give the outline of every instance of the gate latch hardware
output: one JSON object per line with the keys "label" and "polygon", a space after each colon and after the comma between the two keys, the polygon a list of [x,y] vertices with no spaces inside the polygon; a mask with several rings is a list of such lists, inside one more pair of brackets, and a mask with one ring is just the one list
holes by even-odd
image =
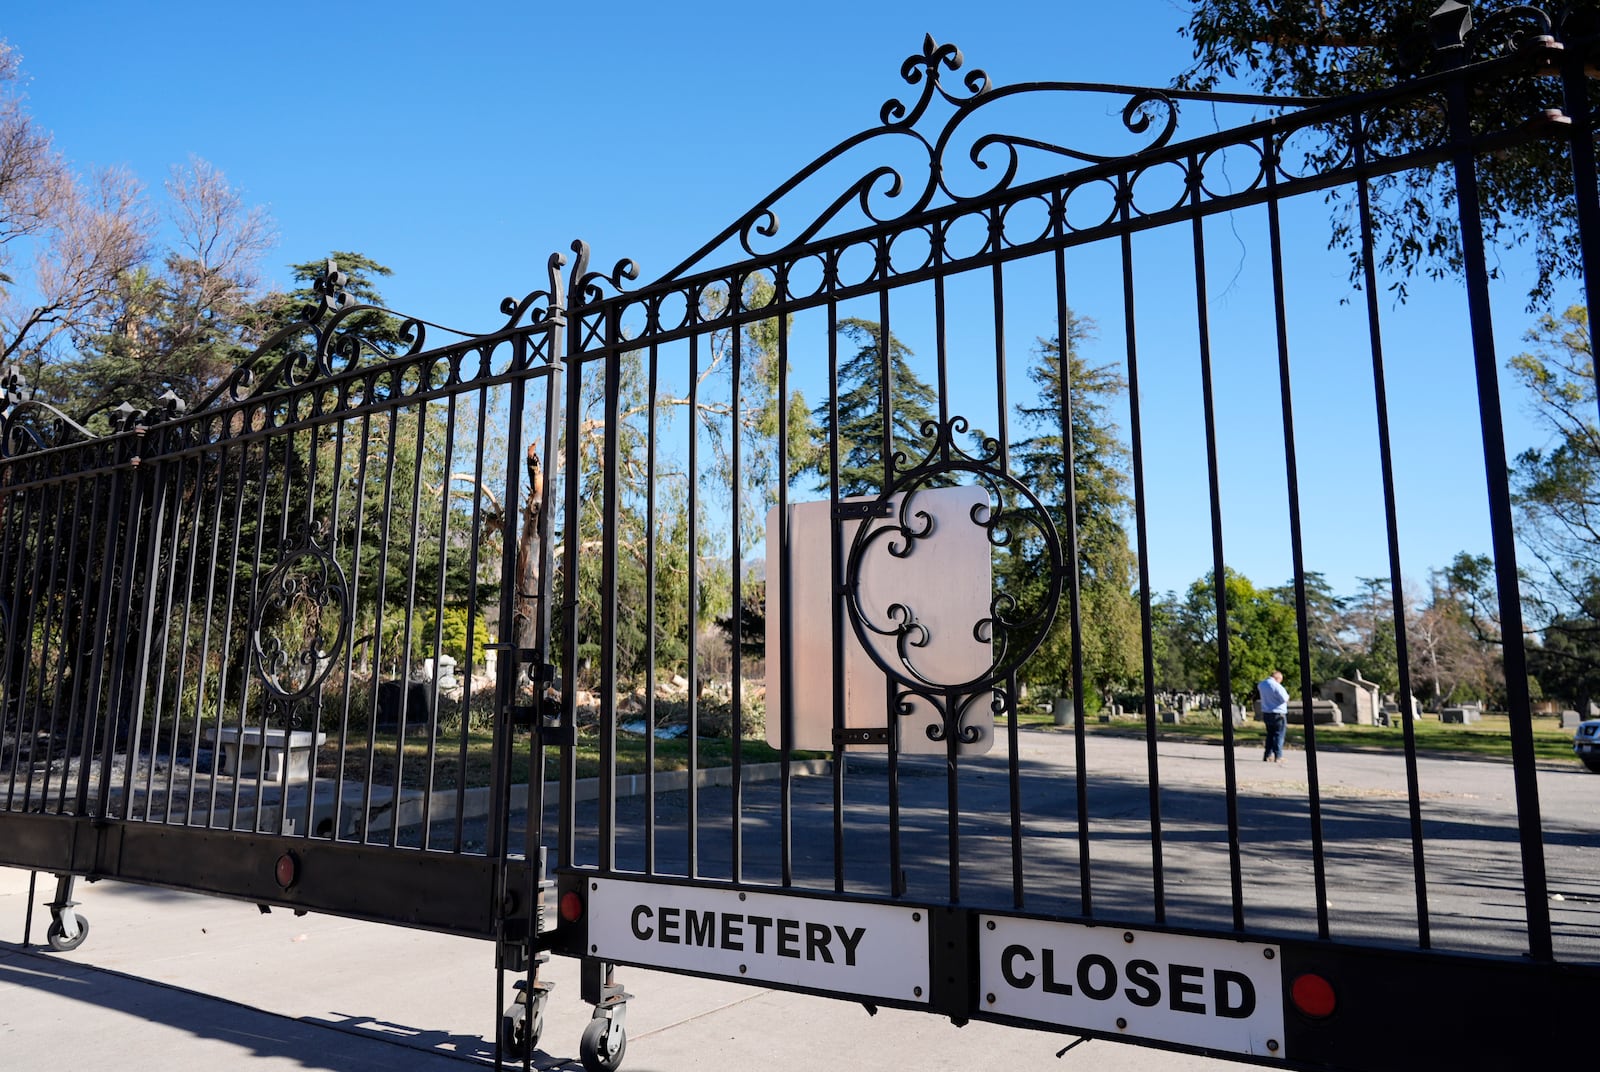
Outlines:
{"label": "gate latch hardware", "polygon": [[887,746],[889,742],[889,731],[887,727],[860,727],[837,729],[833,730],[833,741],[836,748],[841,748],[851,744],[862,745],[880,745]]}
{"label": "gate latch hardware", "polygon": [[865,520],[892,516],[892,501],[887,499],[855,502],[842,502],[834,509],[833,516],[835,520]]}

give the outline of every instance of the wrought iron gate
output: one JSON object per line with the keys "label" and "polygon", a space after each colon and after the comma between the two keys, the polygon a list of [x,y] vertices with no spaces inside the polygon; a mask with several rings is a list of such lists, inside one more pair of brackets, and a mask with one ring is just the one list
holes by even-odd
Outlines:
{"label": "wrought iron gate", "polygon": [[[537,966],[551,953],[583,957],[591,1067],[620,1061],[626,1003],[614,967],[641,964],[865,1001],[1308,1068],[1387,1068],[1454,1059],[1473,1067],[1558,1053],[1519,1025],[1600,979],[1583,920],[1553,913],[1531,725],[1478,161],[1537,144],[1566,158],[1586,281],[1598,250],[1591,40],[1563,42],[1536,11],[1475,37],[1481,55],[1357,99],[1289,101],[1069,83],[998,87],[931,38],[901,69],[915,99],[888,101],[874,126],[807,167],[674,269],[638,288],[631,263],[597,273],[583,244],[549,262],[549,288],[503,304],[504,327],[435,344],[421,319],[373,329],[382,312],[349,301],[331,264],[314,307],[204,400],[67,419],[13,374],[5,389],[0,605],[5,638],[0,863],[73,876],[118,878],[492,939],[503,972],[524,973],[501,1029],[506,1056],[530,1060],[545,995]],[[1372,187],[1432,170],[1454,192],[1470,343],[1433,360],[1471,366],[1477,390],[1512,736],[1512,855],[1473,863],[1520,900],[1520,921],[1496,918],[1435,855],[1402,616],[1395,616],[1405,750],[1390,769],[1401,805],[1376,818],[1327,793],[1308,669],[1293,712],[1304,736],[1304,800],[1241,779],[1228,700],[1216,752],[1175,757],[1159,732],[1146,486],[1154,468],[1141,402],[1181,368],[1196,374],[1211,576],[1227,576],[1219,377],[1232,356],[1210,324],[1218,281],[1206,225],[1253,219],[1268,249],[1258,349],[1272,356],[1269,434],[1280,436],[1302,668],[1308,667],[1307,576],[1289,312],[1299,297],[1283,213],[1333,190],[1350,201],[1365,350],[1347,374],[1371,371],[1384,541],[1397,607],[1402,565]],[[1136,770],[1099,766],[1084,655],[1101,622],[1084,566],[1109,523],[1131,552],[1140,641]],[[1127,393],[1129,517],[1078,509],[1087,456],[1073,359],[1089,328],[1068,293],[1086,271],[1108,284]],[[1055,100],[1108,101],[1132,147],[1094,152],[1041,136],[973,129],[986,116],[1050,121]],[[1064,735],[1025,729],[1024,681],[1047,659],[1072,698]],[[1547,87],[1552,106],[1530,123],[1481,108],[1471,89],[1521,79]],[[1270,117],[1180,140],[1178,110],[1188,103],[1269,109]],[[1193,346],[1145,349],[1153,277]],[[1238,643],[1226,584],[1215,584],[1215,680],[1229,682]],[[1371,134],[1396,112],[1426,116],[1423,146],[1388,152]],[[86,934],[65,881],[51,941],[68,948]],[[1257,868],[1268,852],[1309,875],[1289,897]],[[1344,912],[1346,898],[1382,874],[1383,910]],[[1456,994],[1496,994],[1498,1024],[1473,1017]],[[682,733],[684,771],[658,771],[662,739]],[[887,144],[909,151],[923,175],[871,155]],[[1189,784],[1174,770],[1198,761],[1212,781]],[[1563,857],[1563,882],[1593,883]],[[628,740],[641,773],[618,770]]]}

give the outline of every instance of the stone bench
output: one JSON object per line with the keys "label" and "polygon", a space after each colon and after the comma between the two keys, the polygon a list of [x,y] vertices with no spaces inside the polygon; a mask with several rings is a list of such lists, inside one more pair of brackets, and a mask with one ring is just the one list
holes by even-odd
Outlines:
{"label": "stone bench", "polygon": [[326,741],[325,733],[301,730],[289,731],[275,729],[224,727],[219,730],[209,727],[202,736],[209,742],[220,743],[221,760],[216,769],[216,774],[244,778],[261,777],[268,784],[283,782],[286,765],[288,782],[303,782],[310,779],[316,752]]}

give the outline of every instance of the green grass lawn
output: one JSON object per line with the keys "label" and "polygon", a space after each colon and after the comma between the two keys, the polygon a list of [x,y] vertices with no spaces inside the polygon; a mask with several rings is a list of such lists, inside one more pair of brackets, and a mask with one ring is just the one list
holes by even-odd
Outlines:
{"label": "green grass lawn", "polygon": [[[1472,725],[1445,724],[1426,714],[1415,723],[1418,754],[1511,759],[1509,718],[1491,713]],[[427,740],[417,735],[406,738],[402,761],[394,734],[379,735],[373,753],[371,780],[376,785],[393,785],[396,764],[401,765],[405,787],[419,790],[428,786]],[[1405,742],[1402,728],[1348,725],[1316,727],[1318,749],[1402,750]],[[1534,747],[1538,760],[1578,764],[1571,747],[1571,731],[1560,729],[1556,716],[1534,718]],[[432,789],[456,789],[462,776],[461,739],[458,731],[439,735],[433,767]],[[1159,739],[1222,742],[1224,729],[1216,712],[1190,713],[1181,724],[1158,724]],[[465,785],[475,787],[491,783],[492,734],[475,731],[466,740]],[[622,732],[617,739],[616,769],[619,774],[640,774],[647,768],[646,739]],[[685,770],[689,765],[690,743],[682,739],[655,741],[654,768],[658,771]],[[592,778],[600,774],[600,750],[597,734],[581,729],[576,750],[577,778]],[[706,769],[732,765],[733,740],[707,737],[698,741],[698,766]],[[1091,716],[1086,729],[1095,734],[1142,737],[1146,729],[1141,716],[1121,716],[1109,723]],[[346,751],[345,777],[360,782],[369,781],[367,739],[352,739]],[[512,783],[527,783],[531,757],[529,735],[516,735],[512,767]],[[741,741],[742,764],[777,762],[781,754],[759,738]],[[1262,724],[1253,720],[1235,728],[1234,739],[1241,744],[1259,746],[1265,736]],[[337,739],[325,745],[319,758],[318,778],[333,778],[337,761]],[[1021,726],[1071,733],[1071,727],[1055,727],[1049,713],[1023,713]],[[1291,724],[1286,742],[1289,748],[1305,748],[1305,729]],[[546,749],[546,778],[558,778],[558,749]],[[794,760],[825,757],[823,752],[794,752]]]}
{"label": "green grass lawn", "polygon": [[[407,736],[402,761],[394,733],[379,735],[373,749],[371,780],[376,785],[392,785],[397,764],[402,766],[402,782],[407,788],[422,789],[428,785],[428,742],[423,736]],[[460,783],[462,740],[458,731],[449,734],[441,732],[435,751],[432,788],[436,790],[455,789]],[[490,785],[493,738],[488,732],[470,732],[466,742],[465,784],[470,787]],[[619,774],[643,773],[648,767],[645,737],[620,732],[617,739],[616,768]],[[689,765],[690,742],[684,739],[660,740],[655,741],[654,769],[660,771],[687,770]],[[601,764],[599,738],[592,731],[580,730],[576,750],[577,778],[598,777]],[[727,738],[702,738],[698,743],[699,768],[730,767],[734,742]],[[352,737],[345,752],[345,778],[368,782],[368,740],[363,736],[358,740]],[[529,734],[516,734],[511,771],[513,784],[527,783],[532,756]],[[739,743],[741,764],[776,762],[782,757],[762,739],[746,739]],[[330,739],[319,754],[318,779],[332,778],[337,771],[337,739]],[[545,777],[553,779],[559,776],[557,749],[546,749]],[[791,756],[797,760],[819,758],[822,753],[796,751]]]}
{"label": "green grass lawn", "polygon": [[[1471,725],[1441,723],[1436,716],[1424,714],[1414,723],[1418,754],[1466,756],[1505,759],[1511,758],[1510,721],[1506,715],[1487,714]],[[1400,726],[1320,725],[1314,728],[1318,750],[1343,748],[1401,750],[1404,746],[1404,731]],[[1579,763],[1572,750],[1572,730],[1561,730],[1557,716],[1534,716],[1533,725],[1535,753],[1539,760]],[[1215,711],[1186,715],[1183,724],[1157,724],[1158,738],[1168,740],[1222,741],[1223,733],[1222,719]],[[1109,724],[1092,715],[1086,725],[1091,732],[1142,737],[1145,731],[1143,716],[1121,716]],[[1251,720],[1233,730],[1236,741],[1259,745],[1265,736],[1263,724]],[[1071,727],[1054,728],[1050,714],[1024,714],[1021,724],[1049,727],[1055,732],[1070,732]],[[1288,747],[1305,748],[1305,730],[1291,722],[1287,736]]]}

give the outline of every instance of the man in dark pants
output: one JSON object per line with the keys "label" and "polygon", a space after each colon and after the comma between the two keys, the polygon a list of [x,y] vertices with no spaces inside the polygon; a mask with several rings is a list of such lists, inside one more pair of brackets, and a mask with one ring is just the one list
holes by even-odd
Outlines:
{"label": "man in dark pants", "polygon": [[1264,761],[1282,762],[1282,748],[1285,736],[1289,695],[1282,685],[1283,673],[1275,669],[1269,676],[1258,684],[1262,717],[1266,731]]}

